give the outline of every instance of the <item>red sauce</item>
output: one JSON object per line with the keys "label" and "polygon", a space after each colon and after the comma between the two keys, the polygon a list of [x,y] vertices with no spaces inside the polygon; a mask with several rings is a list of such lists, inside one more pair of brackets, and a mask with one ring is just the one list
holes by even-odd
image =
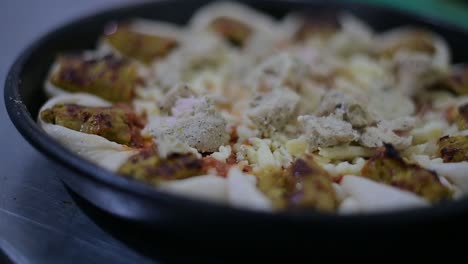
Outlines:
{"label": "red sauce", "polygon": [[331,177],[332,181],[339,184],[343,178],[344,175],[335,175],[337,176],[333,176]]}
{"label": "red sauce", "polygon": [[209,157],[204,157],[203,160],[202,170],[206,173],[210,172],[213,168],[218,176],[226,177],[229,170],[233,165],[234,164],[228,164],[217,160],[213,158],[208,156]]}
{"label": "red sauce", "polygon": [[141,131],[145,126],[147,122],[146,115],[139,116],[133,111],[129,105],[121,103],[118,103],[113,106],[122,109],[126,112],[127,121],[130,129],[131,136],[131,140],[130,147],[144,148],[149,147],[153,145],[153,140],[150,138],[146,138],[141,135]]}
{"label": "red sauce", "polygon": [[444,110],[443,115],[446,121],[449,121],[447,122],[451,123],[455,122],[458,112],[457,108],[455,106],[451,106]]}

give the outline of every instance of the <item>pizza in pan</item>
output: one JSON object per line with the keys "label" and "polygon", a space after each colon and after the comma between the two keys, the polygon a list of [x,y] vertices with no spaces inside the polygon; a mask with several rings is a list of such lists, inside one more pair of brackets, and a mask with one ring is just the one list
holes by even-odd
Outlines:
{"label": "pizza in pan", "polygon": [[335,18],[313,17],[292,13],[279,20],[245,6],[232,3],[214,3],[198,10],[186,26],[139,19],[122,22],[110,22],[104,30],[95,50],[59,54],[45,82],[45,92],[50,98],[41,109],[37,120],[44,131],[72,151],[121,177],[130,177],[169,192],[237,207],[263,211],[308,210],[346,214],[428,206],[463,197],[468,188],[468,66],[452,64],[448,44],[435,33],[422,28],[406,27],[379,32],[350,14],[341,14]]}

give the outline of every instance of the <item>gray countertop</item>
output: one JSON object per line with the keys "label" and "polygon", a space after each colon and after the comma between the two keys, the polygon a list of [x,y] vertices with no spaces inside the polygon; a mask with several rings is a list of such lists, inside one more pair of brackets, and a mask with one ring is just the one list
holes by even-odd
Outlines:
{"label": "gray countertop", "polygon": [[2,100],[0,100],[0,158],[0,246],[13,261],[19,263],[150,263],[154,261],[140,255],[102,229],[87,215],[82,212],[60,181],[57,174],[60,173],[53,164],[26,142],[13,126],[6,113],[3,98],[3,85],[8,69],[22,49],[42,34],[71,19],[109,6],[128,3],[124,0],[102,0],[98,1],[88,0],[75,1],[71,0],[14,0],[1,0],[0,5],[0,31],[2,35],[0,47],[0,79],[2,83]]}

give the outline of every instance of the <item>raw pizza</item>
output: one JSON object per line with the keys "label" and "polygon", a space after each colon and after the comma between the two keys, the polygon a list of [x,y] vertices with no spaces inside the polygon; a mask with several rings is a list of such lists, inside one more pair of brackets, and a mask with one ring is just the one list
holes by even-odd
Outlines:
{"label": "raw pizza", "polygon": [[427,206],[461,198],[468,190],[468,66],[451,64],[449,45],[439,36],[425,29],[406,27],[377,33],[368,25],[349,14],[340,14],[337,18],[304,16],[299,13],[292,13],[279,20],[241,5],[230,3],[215,3],[197,11],[185,27],[145,19],[108,23],[95,49],[60,54],[51,68],[45,84],[45,91],[50,98],[40,110],[38,121],[43,130],[75,153],[115,173],[117,177],[131,177],[165,191],[242,208],[271,211],[290,210],[316,210],[324,212],[355,213]]}

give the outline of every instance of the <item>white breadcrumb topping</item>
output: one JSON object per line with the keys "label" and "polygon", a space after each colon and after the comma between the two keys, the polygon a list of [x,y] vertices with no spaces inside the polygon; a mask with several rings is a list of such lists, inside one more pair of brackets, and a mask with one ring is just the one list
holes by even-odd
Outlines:
{"label": "white breadcrumb topping", "polygon": [[[213,152],[226,143],[229,139],[229,135],[226,130],[226,122],[222,116],[216,112],[211,102],[205,97],[199,98],[181,98],[176,101],[175,105],[172,109],[172,116],[161,118],[158,124],[152,126],[152,131],[157,141],[165,142],[170,141],[171,143],[164,143],[166,155],[172,151],[166,148],[172,145],[178,147],[173,153],[180,153],[179,146],[186,145],[201,152]],[[173,144],[175,141],[178,144]]]}

